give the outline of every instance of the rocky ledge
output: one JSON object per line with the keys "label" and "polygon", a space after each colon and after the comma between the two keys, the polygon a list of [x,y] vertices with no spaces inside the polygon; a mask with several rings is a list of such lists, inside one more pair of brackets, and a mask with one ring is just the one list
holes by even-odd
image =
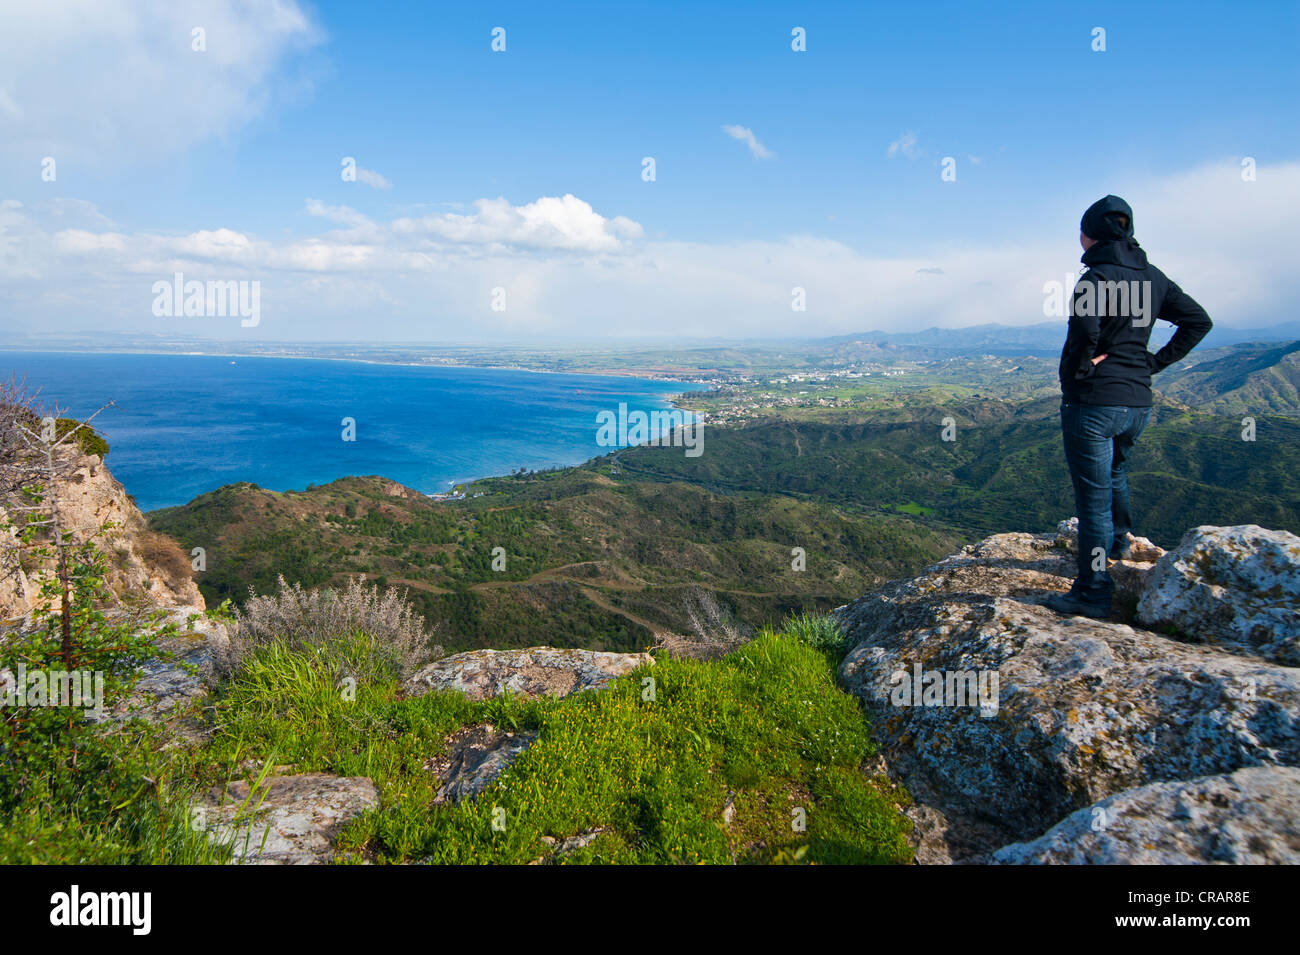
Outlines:
{"label": "rocky ledge", "polygon": [[1117,584],[1114,620],[1059,616],[1041,604],[1052,593],[1066,590],[1075,573],[1076,533],[1068,522],[1051,535],[1002,534],[973,545],[908,580],[896,582],[835,611],[853,646],[840,668],[841,685],[861,698],[872,720],[888,771],[913,793],[914,845],[918,862],[1201,861],[1300,861],[1300,817],[1294,791],[1300,756],[1300,670],[1294,667],[1300,627],[1300,537],[1252,526],[1195,528],[1168,554],[1141,538],[1134,541],[1132,559],[1113,566]]}

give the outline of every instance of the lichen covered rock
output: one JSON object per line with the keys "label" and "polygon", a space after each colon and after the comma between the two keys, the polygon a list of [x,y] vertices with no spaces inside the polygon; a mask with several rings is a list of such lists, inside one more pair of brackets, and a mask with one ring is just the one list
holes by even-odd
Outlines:
{"label": "lichen covered rock", "polygon": [[1202,526],[1190,530],[1175,549],[1162,558],[1144,583],[1137,609],[1139,620],[1149,626],[1173,628],[1178,635],[1198,641],[1254,653],[1290,666],[1300,666],[1300,537],[1284,531],[1268,530],[1252,524],[1226,527]]}
{"label": "lichen covered rock", "polygon": [[195,824],[207,830],[212,841],[233,845],[233,863],[287,865],[316,864],[330,861],[336,836],[345,823],[366,810],[379,807],[379,794],[372,780],[364,777],[342,777],[321,773],[269,777],[256,787],[239,780],[211,789],[205,801],[193,808]]}
{"label": "lichen covered rock", "polygon": [[1270,766],[1243,768],[1230,774],[1209,776],[1187,781],[1156,783],[1124,791],[1074,813],[1031,842],[1011,844],[997,851],[991,861],[997,864],[1138,864],[1181,865],[1211,863],[1238,864],[1300,864],[1300,768]]}
{"label": "lichen covered rock", "polygon": [[446,742],[446,754],[427,761],[425,768],[435,773],[442,783],[435,797],[436,802],[473,799],[494,783],[501,773],[538,738],[534,732],[516,733],[500,730],[488,723],[462,728],[451,735]]}
{"label": "lichen covered rock", "polygon": [[653,658],[647,653],[618,653],[544,647],[514,650],[477,650],[453,655],[424,666],[407,681],[407,690],[413,695],[421,695],[432,690],[456,690],[472,700],[481,700],[509,693],[530,698],[546,696],[563,697],[582,690],[603,688],[616,678],[641,666],[653,663]]}
{"label": "lichen covered rock", "polygon": [[1058,615],[1040,604],[1049,594],[1067,589],[1074,569],[1067,542],[1055,535],[1006,534],[970,546],[913,579],[894,583],[836,611],[853,647],[838,673],[843,686],[863,699],[890,770],[946,820],[965,820],[949,842],[962,843],[953,857],[970,856],[1003,842],[1035,838],[1068,814],[1114,794],[1147,783],[1229,773],[1245,766],[1300,764],[1300,671],[1263,659],[1182,643],[1117,622]]}

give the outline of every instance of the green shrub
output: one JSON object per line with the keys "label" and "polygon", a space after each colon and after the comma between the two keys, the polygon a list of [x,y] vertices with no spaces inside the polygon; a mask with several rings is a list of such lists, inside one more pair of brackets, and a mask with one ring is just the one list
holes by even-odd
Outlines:
{"label": "green shrub", "polygon": [[847,637],[838,621],[833,616],[804,613],[790,619],[784,627],[787,632],[806,645],[835,658],[842,657],[847,651]]}
{"label": "green shrub", "polygon": [[110,449],[106,440],[89,425],[83,425],[75,419],[65,418],[58,418],[55,423],[56,438],[61,438],[75,430],[74,441],[76,445],[83,453],[103,457],[107,455]]}
{"label": "green shrub", "polygon": [[[37,628],[8,636],[0,645],[0,669],[5,689],[14,695],[13,705],[0,706],[0,863],[60,863],[105,864],[203,861],[214,856],[204,840],[186,824],[184,807],[189,793],[164,781],[165,761],[157,729],[136,721],[116,727],[107,722],[116,705],[130,694],[145,659],[166,659],[155,643],[161,628],[129,615],[108,616],[98,608],[108,597],[102,556],[88,545],[71,552],[72,613],[70,619],[73,659],[64,659],[58,610],[41,614]],[[102,711],[88,715],[91,701],[77,701],[86,705],[39,705],[34,695],[18,706],[17,675],[87,670],[102,679]],[[46,582],[42,596],[57,607],[55,583]]]}

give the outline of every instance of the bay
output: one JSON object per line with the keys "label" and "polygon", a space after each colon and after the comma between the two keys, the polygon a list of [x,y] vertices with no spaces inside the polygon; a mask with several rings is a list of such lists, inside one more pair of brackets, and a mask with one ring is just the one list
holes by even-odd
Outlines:
{"label": "bay", "polygon": [[[144,511],[181,504],[225,484],[246,481],[277,491],[301,489],[351,475],[381,475],[425,493],[447,492],[455,483],[518,470],[571,466],[612,450],[597,444],[597,412],[617,410],[620,403],[648,412],[672,407],[670,396],[704,388],[698,384],[600,375],[557,374],[482,368],[405,366],[329,360],[166,355],[0,352],[0,373],[41,389],[40,399],[82,419],[109,401],[115,404],[93,422],[109,443],[108,467]],[[355,420],[355,441],[343,441],[344,418]]]}

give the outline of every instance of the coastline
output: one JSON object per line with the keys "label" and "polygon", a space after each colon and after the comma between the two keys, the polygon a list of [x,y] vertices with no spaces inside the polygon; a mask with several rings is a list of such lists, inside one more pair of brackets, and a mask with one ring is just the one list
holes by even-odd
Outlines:
{"label": "coastline", "polygon": [[[486,370],[513,371],[544,375],[586,375],[625,378],[681,384],[697,384],[705,386],[699,393],[716,391],[717,385],[714,379],[669,376],[659,377],[644,371],[605,369],[587,369],[560,371],[515,365],[505,365],[459,361],[434,364],[423,362],[386,361],[375,359],[313,355],[266,355],[237,352],[152,351],[122,350],[102,351],[87,349],[33,348],[9,347],[0,351],[12,353],[55,354],[98,356],[128,355],[144,357],[198,357],[345,362],[381,366],[427,368],[470,368]],[[670,408],[697,414],[701,413],[683,404],[682,400],[692,393],[688,391],[672,394],[666,399]]]}
{"label": "coastline", "polygon": [[107,350],[8,346],[0,351],[10,353],[58,354],[97,356],[130,355],[145,357],[198,357],[349,362],[372,365],[426,368],[476,368],[480,369],[527,372],[535,374],[607,376],[677,383],[691,383],[711,386],[714,378],[694,377],[672,374],[657,374],[655,369],[638,369],[582,368],[563,370],[531,367],[517,364],[507,365],[467,360],[450,360],[438,363],[302,354],[263,354],[242,352],[190,351],[167,351],[124,349]]}
{"label": "coastline", "polygon": [[[687,404],[690,394],[708,394],[714,387],[705,382],[676,378],[653,378],[621,370],[558,370],[530,368],[512,365],[456,363],[437,364],[314,355],[261,355],[236,352],[199,352],[69,349],[47,348],[9,348],[0,349],[0,354],[60,355],[107,358],[118,357],[171,358],[198,357],[224,359],[265,360],[287,359],[307,361],[337,362],[405,368],[454,369],[525,372],[566,377],[599,376],[665,384],[697,384],[701,388],[653,396],[652,403],[664,410],[676,410],[694,417],[701,414]],[[458,488],[467,488],[479,481],[508,477],[509,473],[493,472],[447,480],[442,491],[424,492],[385,474],[378,475],[435,500],[443,501],[461,499],[451,495]],[[361,469],[356,472],[344,474],[319,482],[309,482],[301,487],[276,488],[256,485],[274,493],[302,492],[315,483],[325,484],[351,477],[363,477],[377,472]],[[244,479],[224,482],[208,488],[183,501],[142,509],[145,514],[188,504],[197,497],[233,484],[243,483]],[[555,470],[581,467],[603,455],[607,451],[567,463],[554,465]]]}

